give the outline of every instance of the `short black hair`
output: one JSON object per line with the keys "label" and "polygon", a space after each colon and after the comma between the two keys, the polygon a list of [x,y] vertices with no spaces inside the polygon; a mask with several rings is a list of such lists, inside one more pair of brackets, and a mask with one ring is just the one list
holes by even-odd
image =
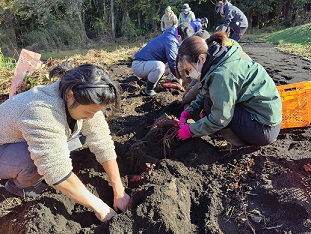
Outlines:
{"label": "short black hair", "polygon": [[182,40],[183,40],[193,35],[194,35],[194,31],[192,27],[189,23],[182,23],[177,27],[178,33],[178,35],[180,35]]}
{"label": "short black hair", "polygon": [[65,101],[66,97],[66,94],[71,90],[73,93],[75,100],[72,106],[73,108],[79,105],[88,105],[93,104],[97,105],[104,104],[110,109],[112,108],[114,111],[120,109],[120,92],[121,90],[119,84],[111,80],[107,72],[102,68],[96,65],[92,64],[84,64],[70,70],[70,64],[63,64],[56,67],[50,71],[50,78],[57,75],[61,76],[59,88],[61,96]]}

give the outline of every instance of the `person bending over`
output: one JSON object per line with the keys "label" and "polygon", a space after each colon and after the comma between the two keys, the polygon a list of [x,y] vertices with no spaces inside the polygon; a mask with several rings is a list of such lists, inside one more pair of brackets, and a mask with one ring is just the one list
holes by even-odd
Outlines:
{"label": "person bending over", "polygon": [[0,105],[0,179],[8,179],[4,186],[7,191],[21,197],[34,197],[41,193],[48,185],[53,186],[74,201],[93,210],[100,221],[105,221],[116,215],[115,211],[99,198],[91,193],[72,170],[73,166],[70,157],[69,143],[81,132],[85,136],[85,140],[91,152],[95,154],[97,161],[102,165],[110,180],[114,194],[113,206],[122,211],[126,211],[129,198],[122,185],[117,163],[114,143],[110,135],[110,131],[105,118],[105,111],[108,107],[114,109],[119,107],[120,101],[119,86],[113,83],[105,71],[100,67],[90,64],[84,64],[72,69],[64,66],[59,66],[50,71],[50,77],[61,75],[61,80],[47,86],[38,86],[10,98]]}
{"label": "person bending over", "polygon": [[193,28],[187,23],[183,23],[176,27],[174,26],[168,29],[162,34],[156,37],[146,44],[147,45],[134,55],[134,60],[132,63],[132,70],[135,75],[147,81],[145,90],[146,95],[151,96],[157,94],[154,90],[155,86],[162,77],[165,71],[165,65],[167,62],[171,72],[176,78],[176,73],[175,69],[176,59],[177,54],[179,45],[184,39],[194,34]]}
{"label": "person bending over", "polygon": [[[253,61],[241,58],[241,48],[234,44],[230,45],[227,44],[228,39],[224,32],[215,32],[209,39],[205,40],[199,37],[195,36],[185,39],[179,48],[177,62],[180,64],[181,68],[190,74],[195,73],[200,76],[199,93],[186,109],[181,114],[179,121],[180,128],[178,131],[178,138],[182,140],[192,137],[199,137],[209,135],[219,131],[226,140],[236,147],[247,145],[263,146],[271,143],[275,141],[279,133],[282,119],[282,103],[274,82],[261,65]],[[207,115],[193,123],[188,124],[186,120],[197,118],[203,109]]]}
{"label": "person bending over", "polygon": [[238,8],[230,3],[226,0],[222,1],[219,1],[216,5],[216,10],[217,14],[224,15],[225,19],[224,18],[224,23],[216,28],[216,31],[221,31],[229,33],[229,37],[237,41],[238,42],[245,33],[248,27],[248,22],[247,18],[243,12]]}

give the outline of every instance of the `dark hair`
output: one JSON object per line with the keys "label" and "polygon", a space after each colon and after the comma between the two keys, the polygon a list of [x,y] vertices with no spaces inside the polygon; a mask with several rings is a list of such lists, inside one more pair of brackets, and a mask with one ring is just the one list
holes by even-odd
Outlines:
{"label": "dark hair", "polygon": [[185,23],[181,23],[177,28],[178,32],[178,35],[180,35],[182,40],[184,40],[189,37],[193,35],[194,34],[194,30],[190,24],[183,22]]}
{"label": "dark hair", "polygon": [[177,68],[178,63],[181,62],[186,61],[190,63],[195,63],[198,61],[200,54],[205,54],[209,55],[209,47],[210,47],[215,44],[219,44],[220,46],[224,46],[226,43],[228,39],[225,33],[223,32],[217,32],[212,34],[209,38],[205,40],[202,38],[198,36],[192,36],[184,40],[181,44],[178,50],[178,54],[176,60],[176,66],[177,76],[178,78],[182,77],[184,80],[183,74],[185,73],[180,73]]}
{"label": "dark hair", "polygon": [[58,76],[57,75],[61,77],[59,88],[62,98],[66,100],[66,95],[71,89],[74,96],[75,101],[71,107],[74,108],[79,105],[87,105],[94,104],[96,105],[105,104],[107,108],[111,108],[115,111],[120,109],[120,86],[112,81],[104,70],[104,69],[98,66],[91,64],[84,64],[70,70],[70,64],[66,63],[58,66],[54,68],[50,71],[50,77]]}

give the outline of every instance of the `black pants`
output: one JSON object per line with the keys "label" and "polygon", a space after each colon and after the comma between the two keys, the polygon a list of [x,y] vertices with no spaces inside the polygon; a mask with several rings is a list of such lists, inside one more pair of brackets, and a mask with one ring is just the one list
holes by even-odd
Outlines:
{"label": "black pants", "polygon": [[[280,131],[280,124],[276,126],[272,126],[264,125],[255,120],[251,117],[250,113],[245,110],[238,104],[235,107],[234,114],[232,119],[228,126],[235,134],[248,144],[253,145],[262,146],[267,145],[275,141]],[[204,104],[204,108],[207,115],[211,112],[212,102],[210,98],[206,98]]]}
{"label": "black pants", "polygon": [[230,32],[230,36],[228,36],[232,39],[233,39],[238,42],[245,33],[247,29],[247,27],[243,27],[245,28],[241,28],[234,30],[231,29]]}

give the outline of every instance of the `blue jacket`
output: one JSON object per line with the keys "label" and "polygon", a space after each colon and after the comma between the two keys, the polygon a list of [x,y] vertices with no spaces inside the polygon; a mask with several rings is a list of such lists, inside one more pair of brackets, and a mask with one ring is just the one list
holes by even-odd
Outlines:
{"label": "blue jacket", "polygon": [[173,73],[175,77],[176,75],[175,69],[176,59],[178,52],[179,43],[176,34],[177,27],[173,26],[164,31],[164,33],[156,37],[149,42],[148,42],[146,46],[136,53],[134,57],[136,60],[143,61],[160,61],[164,63],[168,63],[170,69],[172,73]]}
{"label": "blue jacket", "polygon": [[240,28],[241,27],[248,27],[248,22],[247,18],[243,12],[238,8],[229,3],[226,3],[224,6],[225,20],[223,24],[223,26],[233,28],[231,29],[236,30]]}
{"label": "blue jacket", "polygon": [[190,24],[194,30],[195,33],[201,30],[202,28],[201,20],[199,18],[195,20],[190,23]]}

